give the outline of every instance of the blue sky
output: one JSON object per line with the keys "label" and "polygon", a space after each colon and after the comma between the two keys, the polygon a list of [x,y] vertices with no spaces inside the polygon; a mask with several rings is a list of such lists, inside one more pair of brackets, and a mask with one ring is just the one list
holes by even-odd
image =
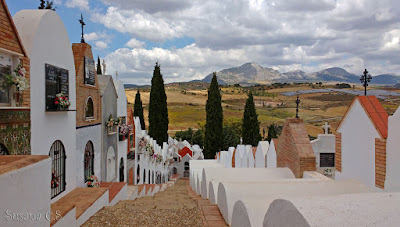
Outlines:
{"label": "blue sky", "polygon": [[[332,67],[341,67],[352,73],[361,74],[366,67],[372,75],[387,73],[400,73],[400,6],[396,0],[375,1],[371,0],[302,0],[234,0],[95,0],[55,0],[56,11],[64,22],[72,43],[80,41],[80,25],[78,21],[82,12],[86,22],[85,35],[87,43],[92,44],[94,57],[99,56],[107,62],[107,74],[114,74],[116,70],[124,83],[141,84],[149,84],[156,60],[161,64],[161,71],[166,82],[188,81],[203,78],[211,72],[241,65],[248,62],[253,62],[285,72],[296,70],[302,70],[306,72],[313,72]],[[37,9],[40,0],[6,0],[12,16],[21,9]]]}

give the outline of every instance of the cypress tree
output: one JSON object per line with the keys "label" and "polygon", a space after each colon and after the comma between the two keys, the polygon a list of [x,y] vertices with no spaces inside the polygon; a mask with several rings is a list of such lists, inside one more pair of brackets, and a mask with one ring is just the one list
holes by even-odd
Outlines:
{"label": "cypress tree", "polygon": [[139,90],[138,89],[135,97],[134,110],[134,116],[135,116],[139,117],[141,126],[142,131],[143,130],[145,130],[145,124],[143,112],[143,108],[141,99]]}
{"label": "cypress tree", "polygon": [[102,75],[101,65],[99,56],[98,58],[97,69],[97,75]]}
{"label": "cypress tree", "polygon": [[160,71],[160,66],[157,61],[153,74],[153,77],[151,82],[151,86],[149,106],[149,135],[155,139],[160,146],[162,143],[168,141],[168,127],[169,121],[168,116],[167,97],[165,92],[164,83],[162,75]]}
{"label": "cypress tree", "polygon": [[250,91],[248,98],[246,102],[243,119],[242,124],[242,133],[243,143],[245,144],[249,144],[253,146],[257,146],[259,141],[261,140],[260,129],[260,127],[258,119],[258,115],[257,115],[254,102],[252,92]]}
{"label": "cypress tree", "polygon": [[223,145],[223,112],[221,102],[221,96],[216,75],[214,71],[212,80],[210,86],[208,90],[208,99],[206,105],[206,123],[205,127],[204,148],[204,152],[205,158],[209,159],[214,158],[215,154],[221,150]]}

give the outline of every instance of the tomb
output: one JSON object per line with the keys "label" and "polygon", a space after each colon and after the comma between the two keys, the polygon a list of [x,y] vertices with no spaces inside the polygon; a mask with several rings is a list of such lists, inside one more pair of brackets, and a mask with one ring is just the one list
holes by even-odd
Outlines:
{"label": "tomb", "polygon": [[258,144],[257,149],[255,155],[255,167],[258,168],[266,168],[266,156],[268,151],[269,145],[268,141],[260,141]]}
{"label": "tomb", "polygon": [[76,150],[77,158],[76,162],[77,180],[76,186],[80,187],[84,187],[88,179],[93,175],[100,177],[101,175],[100,165],[101,157],[101,148],[102,138],[101,133],[102,125],[100,98],[100,89],[95,68],[91,46],[86,43],[73,43],[72,48],[74,56],[75,65],[76,83]]}
{"label": "tomb", "polygon": [[317,139],[314,140],[310,142],[312,146],[316,159],[316,171],[317,171],[330,177],[334,180],[335,164],[335,143],[336,139],[335,135],[331,134],[328,134],[328,128],[330,127],[326,122],[324,126],[325,132],[325,134],[319,134],[317,138]]}
{"label": "tomb", "polygon": [[386,167],[381,165],[386,163],[381,158],[385,157],[386,153],[386,140],[388,133],[388,115],[378,100],[375,96],[357,96],[353,101],[337,128],[337,135],[336,154],[335,158],[336,166],[335,179],[354,179],[358,180],[372,188],[379,191],[384,188]]}
{"label": "tomb", "polygon": [[127,99],[124,87],[124,83],[120,80],[114,79],[114,83],[117,94],[117,115],[119,119],[120,123],[118,126],[118,137],[117,150],[118,148],[117,155],[117,165],[118,172],[117,181],[121,182],[125,182],[127,178],[128,172],[128,168],[126,168],[127,164],[127,160],[128,138],[131,130],[133,130],[132,125],[129,125],[127,121]]}
{"label": "tomb", "polygon": [[[272,202],[276,199],[282,199],[301,196],[307,198],[311,196],[323,196],[338,195],[362,193],[366,193],[370,192],[368,187],[356,181],[332,181],[306,180],[305,179],[292,181],[278,182],[263,187],[262,196],[254,196],[257,192],[250,193],[244,196],[239,200],[235,201],[231,215],[232,216],[228,216],[231,226],[263,226],[264,218]],[[289,218],[288,211],[284,211],[286,218]],[[222,214],[226,212],[219,206]],[[230,201],[229,193],[226,198],[226,200]],[[223,198],[221,195],[219,198]]]}
{"label": "tomb", "polygon": [[241,168],[243,154],[245,153],[245,145],[238,145],[236,148],[235,152],[234,153],[234,166],[232,167],[237,168]]}
{"label": "tomb", "polygon": [[266,168],[276,168],[277,166],[277,161],[276,146],[279,142],[279,140],[277,139],[272,139],[269,147],[268,148],[267,155],[265,156],[266,162],[265,160],[266,166]]}
{"label": "tomb", "polygon": [[118,181],[117,176],[117,164],[119,160],[117,160],[118,156],[117,155],[118,149],[117,142],[118,138],[117,127],[118,122],[117,111],[117,101],[118,95],[111,75],[98,75],[98,79],[101,92],[102,120],[102,142],[101,165],[101,181],[107,182]]}
{"label": "tomb", "polygon": [[282,132],[279,138],[279,142],[276,147],[277,159],[277,167],[289,167],[293,172],[296,178],[301,178],[304,171],[315,171],[315,156],[305,127],[302,119],[297,118],[293,119],[286,119],[283,127]]}
{"label": "tomb", "polygon": [[[30,59],[30,74],[31,132],[31,155],[50,155],[53,161],[52,166],[52,176],[53,182],[59,182],[51,185],[51,194],[52,202],[54,202],[74,189],[77,181],[76,170],[76,82],[74,58],[69,37],[63,22],[56,12],[49,10],[23,10],[16,13],[13,19],[18,30],[21,40]],[[67,99],[69,102],[61,102],[61,98],[63,100]],[[80,175],[84,175],[82,171]]]}
{"label": "tomb", "polygon": [[351,194],[324,196],[297,197],[284,199],[277,199],[272,202],[265,216],[261,226],[267,227],[270,226],[359,226],[397,226],[400,221],[400,206],[397,205],[400,203],[400,193],[364,193],[360,194]]}

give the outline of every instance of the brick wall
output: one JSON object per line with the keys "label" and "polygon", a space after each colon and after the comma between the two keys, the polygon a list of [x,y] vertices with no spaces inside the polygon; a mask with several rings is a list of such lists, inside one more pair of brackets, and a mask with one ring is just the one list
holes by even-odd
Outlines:
{"label": "brick wall", "polygon": [[[95,86],[87,85],[84,84],[84,57],[88,57],[93,58],[92,50],[90,45],[85,43],[73,43],[72,46],[74,57],[76,73],[76,127],[90,125],[100,123],[102,122],[101,109],[100,90],[97,75],[95,69],[95,75],[96,77],[95,82]],[[91,97],[93,101],[94,111],[94,119],[92,120],[86,119],[85,116],[86,103],[89,97]]]}
{"label": "brick wall", "polygon": [[[27,57],[20,57],[20,62],[21,60],[22,67],[24,67],[26,71],[25,76],[28,80],[29,82],[30,80],[30,59]],[[25,90],[22,92],[23,104],[24,107],[30,107],[30,85],[29,88]]]}
{"label": "brick wall", "polygon": [[6,49],[20,54],[25,55],[24,50],[21,43],[19,41],[18,34],[15,28],[14,22],[13,22],[8,10],[7,6],[3,0],[0,0],[0,48]]}
{"label": "brick wall", "polygon": [[341,144],[341,133],[335,133],[335,165],[336,171],[341,172],[341,153],[342,149]]}
{"label": "brick wall", "polygon": [[375,183],[376,187],[383,189],[384,189],[385,180],[386,174],[386,139],[380,139],[376,138],[375,141]]}
{"label": "brick wall", "polygon": [[291,169],[296,178],[302,178],[304,171],[316,171],[316,165],[315,156],[311,145],[309,139],[307,132],[302,119],[286,119],[285,123],[283,127],[281,135],[280,135],[278,144],[276,145],[277,159],[277,167],[287,167]]}
{"label": "brick wall", "polygon": [[236,149],[235,149],[232,155],[232,168],[235,168],[235,155]]}

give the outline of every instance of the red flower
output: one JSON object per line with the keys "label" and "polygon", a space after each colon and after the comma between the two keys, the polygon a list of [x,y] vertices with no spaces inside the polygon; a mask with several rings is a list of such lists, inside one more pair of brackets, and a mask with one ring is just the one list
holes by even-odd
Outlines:
{"label": "red flower", "polygon": [[60,103],[57,101],[55,101],[56,106],[58,104]]}
{"label": "red flower", "polygon": [[63,100],[65,98],[61,97],[60,96],[60,100]]}
{"label": "red flower", "polygon": [[56,97],[55,100],[58,100],[60,98]]}

